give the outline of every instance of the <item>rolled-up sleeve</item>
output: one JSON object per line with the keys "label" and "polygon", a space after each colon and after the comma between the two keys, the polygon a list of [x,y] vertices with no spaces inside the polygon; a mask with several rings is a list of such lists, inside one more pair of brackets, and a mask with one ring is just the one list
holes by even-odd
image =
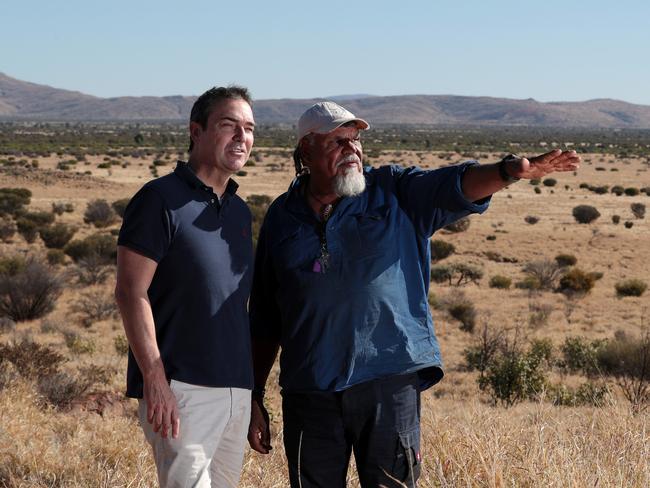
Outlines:
{"label": "rolled-up sleeve", "polygon": [[482,213],[489,207],[490,197],[476,202],[469,201],[462,192],[462,177],[467,168],[479,163],[475,161],[469,161],[461,164],[427,171],[416,167],[404,169],[397,166],[392,167],[397,189],[396,193],[401,207],[407,212],[419,234],[428,238],[437,230],[455,221],[472,213]]}

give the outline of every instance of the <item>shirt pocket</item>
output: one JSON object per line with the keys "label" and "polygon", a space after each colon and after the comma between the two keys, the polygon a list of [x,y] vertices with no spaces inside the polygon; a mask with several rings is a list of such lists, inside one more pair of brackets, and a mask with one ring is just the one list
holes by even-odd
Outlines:
{"label": "shirt pocket", "polygon": [[382,206],[371,209],[368,209],[365,213],[355,215],[356,239],[357,243],[354,257],[357,259],[364,259],[383,255],[387,256],[392,254],[396,251],[398,243],[393,236],[393,227],[391,219],[391,210],[389,206]]}

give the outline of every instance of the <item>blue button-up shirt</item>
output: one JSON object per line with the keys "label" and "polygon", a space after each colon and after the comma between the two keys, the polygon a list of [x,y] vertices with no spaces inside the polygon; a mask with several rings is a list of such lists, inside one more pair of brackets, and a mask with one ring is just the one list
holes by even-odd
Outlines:
{"label": "blue button-up shirt", "polygon": [[287,192],[274,201],[265,218],[259,237],[250,309],[252,333],[255,339],[279,342],[282,349],[280,383],[284,391],[339,391],[360,383],[378,378],[419,371],[424,389],[440,380],[443,374],[439,348],[428,303],[428,291],[430,279],[430,238],[436,230],[470,213],[481,213],[487,209],[489,199],[475,203],[468,201],[461,191],[461,177],[466,168],[476,161],[430,171],[394,166],[364,169],[367,186],[362,195],[341,199],[327,222],[324,235],[329,255],[329,266],[322,272],[315,263],[321,255],[320,223],[306,202],[304,190],[308,177],[296,178]]}

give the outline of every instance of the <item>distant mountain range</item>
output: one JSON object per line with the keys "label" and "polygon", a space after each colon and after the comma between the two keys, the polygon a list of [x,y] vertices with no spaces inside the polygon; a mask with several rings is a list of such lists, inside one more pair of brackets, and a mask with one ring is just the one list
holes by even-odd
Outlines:
{"label": "distant mountain range", "polygon": [[[437,95],[378,96],[359,94],[328,97],[339,101],[357,115],[376,125],[407,124],[453,126],[504,126],[606,128],[650,128],[650,106],[638,105],[611,99],[600,99],[581,102],[539,102],[532,99],[520,100],[503,98]],[[162,121],[187,119],[195,96],[129,97],[102,98],[18,80],[0,73],[0,119],[7,120],[91,121]],[[255,100],[254,113],[258,124],[294,124],[305,109],[321,99],[278,99],[274,100]]]}

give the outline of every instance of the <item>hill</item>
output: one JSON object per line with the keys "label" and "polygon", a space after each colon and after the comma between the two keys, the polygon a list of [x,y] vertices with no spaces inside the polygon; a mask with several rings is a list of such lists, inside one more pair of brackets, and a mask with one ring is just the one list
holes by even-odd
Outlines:
{"label": "hill", "polygon": [[[415,125],[468,126],[502,126],[612,128],[650,128],[650,106],[638,105],[611,99],[601,99],[582,102],[539,102],[533,99],[520,100],[503,98],[444,95],[410,95],[382,97],[362,94],[334,96],[330,98],[344,101],[346,107],[358,115],[367,119],[374,125],[404,124]],[[7,120],[18,119],[87,121],[186,120],[195,97],[188,96],[100,98],[77,92],[21,81],[0,73],[0,118]],[[294,124],[305,109],[320,99],[277,99],[273,100],[255,100],[254,111],[258,124]]]}

